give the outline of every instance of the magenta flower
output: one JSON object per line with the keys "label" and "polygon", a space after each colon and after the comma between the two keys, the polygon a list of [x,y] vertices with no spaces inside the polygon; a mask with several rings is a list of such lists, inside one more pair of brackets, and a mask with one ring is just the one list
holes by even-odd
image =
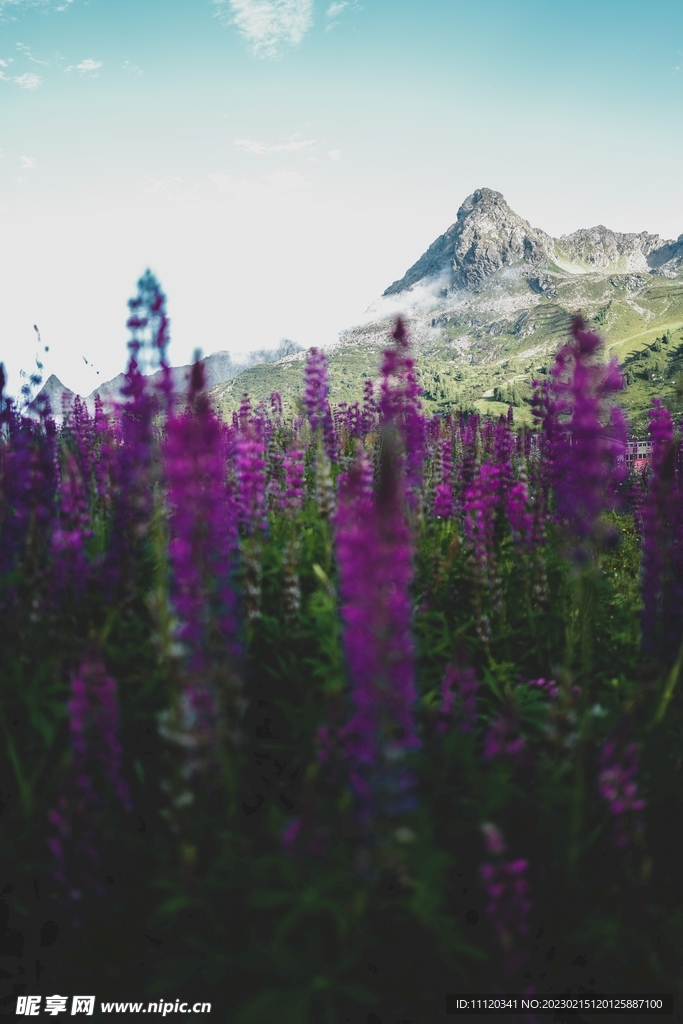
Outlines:
{"label": "magenta flower", "polygon": [[530,898],[530,887],[527,877],[529,863],[527,859],[502,860],[507,846],[499,829],[490,823],[481,825],[487,852],[495,857],[496,861],[481,864],[480,873],[488,899],[486,911],[496,941],[502,950],[505,973],[509,977],[519,968],[526,958],[524,951],[519,949],[519,940],[529,934],[529,916],[532,906]]}
{"label": "magenta flower", "polygon": [[180,639],[196,652],[200,651],[212,622],[206,619],[211,609],[215,615],[215,625],[229,640],[235,636],[235,600],[230,577],[237,541],[237,503],[227,480],[225,441],[220,421],[211,410],[203,390],[203,365],[198,363],[194,366],[188,411],[169,418],[164,452],[170,514],[170,541],[169,550],[172,572],[172,599],[181,620]]}
{"label": "magenta flower", "polygon": [[436,488],[434,507],[435,516],[443,518],[451,518],[454,513],[453,486],[454,475],[453,469],[452,439],[449,431],[444,438],[440,438],[439,446],[441,467],[441,479]]}
{"label": "magenta flower", "polygon": [[683,501],[674,435],[674,426],[670,412],[662,406],[661,400],[655,398],[650,415],[650,435],[652,443],[651,473],[646,494],[642,501],[642,591],[643,595],[642,644],[645,651],[654,652],[660,646],[668,663],[675,659],[680,643],[683,600]]}
{"label": "magenta flower", "polygon": [[581,317],[575,317],[572,327],[572,340],[557,354],[550,385],[535,393],[535,414],[542,422],[547,441],[558,518],[566,524],[573,542],[573,555],[579,562],[590,558],[591,544],[606,533],[599,522],[603,509],[614,506],[617,500],[616,490],[625,472],[618,467],[618,458],[625,450],[626,436],[625,421],[620,410],[608,405],[610,397],[623,387],[623,379],[616,364],[603,365],[595,359],[602,342],[598,336],[586,330]]}
{"label": "magenta flower", "polygon": [[[351,700],[356,710],[342,732],[350,767],[350,781],[361,806],[361,813],[371,816],[373,802],[391,815],[413,807],[411,776],[399,767],[405,752],[418,746],[413,710],[416,698],[414,652],[411,630],[411,606],[409,588],[413,573],[411,538],[400,502],[401,482],[394,463],[386,471],[377,497],[372,493],[372,469],[366,454],[360,448],[355,464],[341,485],[339,506],[335,519],[341,612],[345,623],[344,645],[351,681]],[[385,438],[385,454],[391,441]]]}
{"label": "magenta flower", "polygon": [[504,756],[509,757],[515,761],[520,762],[524,756],[526,744],[525,738],[519,734],[519,729],[516,715],[511,707],[506,706],[485,735],[483,757],[489,759]]}
{"label": "magenta flower", "polygon": [[630,833],[642,831],[644,825],[642,813],[646,806],[645,801],[639,795],[637,782],[639,743],[632,742],[624,747],[613,737],[604,742],[599,761],[598,792],[607,804],[614,823],[614,840],[616,848],[625,849],[630,843]]}
{"label": "magenta flower", "polygon": [[476,701],[479,686],[473,668],[461,669],[449,663],[442,684],[442,701],[439,713],[440,720],[437,725],[437,730],[442,733],[446,731],[450,722],[457,722],[461,732],[465,734],[471,731],[474,726],[476,718]]}
{"label": "magenta flower", "polygon": [[422,480],[426,435],[424,418],[421,412],[422,404],[419,399],[422,390],[418,383],[414,359],[409,355],[410,343],[404,321],[399,317],[392,333],[395,346],[385,350],[381,373],[379,412],[380,424],[385,425],[394,424],[402,439],[405,455],[407,497],[410,504],[414,504],[417,499],[416,490],[420,487]]}
{"label": "magenta flower", "polygon": [[105,891],[98,877],[100,858],[97,822],[104,805],[104,783],[128,812],[133,809],[128,788],[122,774],[122,750],[118,735],[118,713],[115,681],[108,675],[99,650],[93,645],[85,653],[78,668],[71,676],[71,697],[68,704],[73,763],[55,807],[49,812],[48,819],[54,830],[47,842],[53,857],[53,876],[65,893],[69,901],[79,900],[86,888],[101,894]]}
{"label": "magenta flower", "polygon": [[250,436],[242,436],[236,441],[234,462],[237,485],[237,496],[240,524],[247,534],[267,530],[268,525],[266,504],[265,449],[262,441]]}
{"label": "magenta flower", "polygon": [[311,429],[314,433],[321,429],[323,437],[326,454],[331,461],[337,461],[337,448],[333,422],[328,399],[329,390],[326,357],[324,351],[316,348],[311,348],[306,363],[304,372],[305,380],[305,388],[304,401]]}

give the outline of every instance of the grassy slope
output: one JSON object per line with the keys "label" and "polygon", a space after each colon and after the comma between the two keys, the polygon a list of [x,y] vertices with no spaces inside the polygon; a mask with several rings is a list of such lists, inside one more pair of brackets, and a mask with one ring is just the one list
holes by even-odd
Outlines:
{"label": "grassy slope", "polygon": [[[499,416],[512,403],[518,421],[531,422],[531,381],[548,373],[554,353],[566,338],[572,315],[580,311],[606,339],[608,354],[617,358],[630,381],[622,397],[636,434],[646,430],[647,412],[652,396],[660,393],[673,408],[678,400],[677,379],[683,370],[683,283],[680,279],[650,278],[641,274],[634,285],[634,275],[608,278],[600,275],[560,277],[552,296],[538,296],[533,305],[497,313],[493,302],[474,302],[464,311],[435,310],[409,322],[416,344],[425,408],[431,413],[463,408]],[[328,353],[331,398],[333,402],[362,401],[363,380],[378,378],[382,349],[389,343],[390,320],[349,332],[338,347]],[[212,392],[217,407],[227,416],[238,407],[245,390],[253,402],[267,401],[271,391],[279,391],[287,411],[297,410],[303,390],[304,352],[279,363],[252,367]],[[509,290],[513,300],[524,303],[523,286],[516,282]],[[671,339],[665,344],[657,341],[663,337]]]}

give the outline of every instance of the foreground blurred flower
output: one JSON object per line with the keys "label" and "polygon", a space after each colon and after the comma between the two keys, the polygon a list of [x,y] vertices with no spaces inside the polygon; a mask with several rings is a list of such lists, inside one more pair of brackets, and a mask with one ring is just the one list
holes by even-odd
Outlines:
{"label": "foreground blurred flower", "polygon": [[473,668],[462,669],[449,664],[445,673],[441,688],[442,700],[437,727],[438,732],[445,732],[452,721],[457,722],[460,730],[463,734],[470,732],[474,727],[476,716],[476,700],[479,687]]}
{"label": "foreground blurred flower", "polygon": [[92,643],[71,678],[71,698],[68,704],[70,731],[73,760],[56,805],[49,813],[48,819],[54,830],[47,842],[53,857],[53,875],[69,901],[80,900],[87,889],[101,894],[105,891],[99,877],[100,853],[99,849],[98,822],[106,803],[104,798],[107,788],[128,811],[133,810],[128,787],[122,775],[122,750],[118,736],[118,713],[115,681],[108,675],[98,645]]}
{"label": "foreground blurred flower", "polygon": [[596,360],[603,343],[599,336],[587,330],[582,319],[575,316],[572,326],[572,339],[557,353],[550,385],[537,390],[534,398],[535,416],[541,420],[547,443],[558,518],[567,526],[572,541],[571,552],[580,563],[590,559],[593,544],[608,537],[608,531],[601,521],[603,511],[615,505],[617,500],[616,486],[625,475],[625,464],[620,470],[616,459],[626,451],[626,425],[622,410],[608,404],[610,397],[623,388],[623,378],[615,361],[605,365]]}
{"label": "foreground blurred flower", "polygon": [[649,430],[652,444],[651,473],[641,507],[643,543],[642,550],[642,591],[643,595],[642,640],[643,649],[651,653],[661,653],[669,664],[674,660],[679,649],[683,630],[683,499],[678,461],[679,447],[674,435],[674,426],[671,413],[663,407],[660,399],[655,399],[650,414]]}
{"label": "foreground blurred flower", "polygon": [[305,384],[304,404],[306,409],[310,426],[314,434],[320,430],[322,434],[326,456],[332,461],[337,461],[336,443],[334,433],[334,427],[328,397],[329,390],[326,357],[324,351],[313,347],[309,353],[304,370]]}
{"label": "foreground blurred flower", "polygon": [[359,817],[369,822],[376,812],[391,816],[408,812],[415,807],[412,776],[400,766],[406,752],[419,746],[413,714],[416,695],[414,680],[415,671],[409,587],[413,575],[411,538],[401,503],[401,482],[395,437],[385,431],[380,483],[377,495],[372,492],[372,470],[366,454],[359,448],[356,461],[341,488],[339,508],[335,518],[336,548],[340,581],[341,613],[345,623],[344,646],[351,682],[351,699],[356,710],[340,735],[349,761],[350,781],[358,801]]}
{"label": "foreground blurred flower", "polygon": [[425,447],[425,421],[421,411],[422,405],[419,399],[422,390],[418,383],[414,360],[410,354],[410,341],[404,321],[398,317],[392,335],[394,347],[385,350],[381,373],[379,413],[380,425],[388,426],[393,425],[401,437],[405,454],[405,472],[406,496],[410,505],[415,505],[418,499],[417,492],[422,482]]}
{"label": "foreground blurred flower", "polygon": [[[203,747],[207,753],[214,752],[226,723],[222,721],[239,686],[233,665],[238,656],[236,598],[231,579],[237,546],[238,507],[227,479],[225,443],[222,425],[210,408],[205,394],[203,365],[198,361],[193,368],[186,412],[169,418],[164,450],[170,517],[171,602],[180,621],[177,637],[185,650],[184,687],[178,711],[183,719],[174,725],[177,733],[193,739],[182,745]],[[251,519],[261,521],[262,507],[255,508],[251,491],[240,508]],[[166,731],[173,732],[171,721],[165,723]],[[255,486],[259,499],[263,499],[262,489]]]}
{"label": "foreground blurred flower", "polygon": [[632,835],[641,833],[644,827],[643,814],[646,804],[639,794],[637,782],[639,767],[639,745],[636,741],[625,745],[616,735],[607,739],[601,751],[599,762],[598,790],[602,798],[607,804],[614,823],[614,843],[617,848],[622,849],[630,845]]}
{"label": "foreground blurred flower", "polygon": [[528,918],[532,905],[529,897],[530,887],[527,878],[529,863],[527,859],[504,860],[503,855],[508,847],[500,830],[491,823],[485,823],[481,826],[487,853],[497,858],[492,862],[481,864],[480,873],[488,899],[486,912],[496,940],[503,953],[503,963],[506,976],[512,976],[528,955],[519,947],[519,940],[530,933]]}

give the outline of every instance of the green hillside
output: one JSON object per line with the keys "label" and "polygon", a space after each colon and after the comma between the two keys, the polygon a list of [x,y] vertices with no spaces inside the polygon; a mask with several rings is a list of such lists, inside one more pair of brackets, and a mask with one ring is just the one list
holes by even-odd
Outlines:
{"label": "green hillside", "polygon": [[[660,394],[673,408],[679,400],[683,370],[683,281],[638,274],[617,275],[552,273],[545,294],[534,294],[533,283],[522,277],[508,281],[499,274],[456,305],[443,300],[407,312],[407,320],[415,342],[425,406],[430,413],[466,408],[497,416],[512,404],[518,420],[531,422],[531,381],[548,373],[555,352],[566,339],[572,316],[579,311],[605,339],[607,351],[624,369],[627,385],[623,398],[635,433],[645,433],[651,396]],[[328,355],[331,398],[335,403],[361,401],[364,380],[378,377],[382,351],[388,342],[393,318],[387,317],[345,333]],[[302,393],[304,353],[298,353],[273,364],[254,366],[211,392],[217,406],[225,416],[238,408],[245,390],[253,402],[267,401],[272,390],[280,392],[286,409],[295,410]]]}

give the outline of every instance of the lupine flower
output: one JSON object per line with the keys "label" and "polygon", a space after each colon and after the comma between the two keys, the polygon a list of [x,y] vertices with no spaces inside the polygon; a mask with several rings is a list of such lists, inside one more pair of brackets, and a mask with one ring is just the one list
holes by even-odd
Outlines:
{"label": "lupine flower", "polygon": [[530,932],[528,920],[532,905],[529,897],[530,887],[527,878],[529,863],[527,859],[503,860],[507,845],[499,829],[490,823],[484,823],[482,829],[487,852],[497,858],[494,862],[481,864],[480,873],[488,899],[486,912],[496,940],[503,952],[505,973],[510,977],[526,959],[525,953],[518,948],[520,938],[526,937]]}
{"label": "lupine flower", "polygon": [[60,593],[69,588],[81,589],[85,586],[87,565],[84,547],[86,541],[92,534],[89,517],[88,498],[76,459],[67,451],[64,455],[60,486],[59,519],[52,532],[52,547],[55,558],[55,567],[52,576]]}
{"label": "lupine flower", "polygon": [[493,610],[499,613],[502,600],[501,583],[495,556],[495,520],[499,499],[498,489],[500,477],[500,467],[493,463],[484,463],[479,468],[466,492],[463,507],[465,514],[465,533],[472,551],[472,564],[475,582],[475,601],[477,617],[477,630],[480,637],[485,643],[490,639],[491,623],[482,598],[491,597]]}
{"label": "lupine flower", "polygon": [[336,461],[337,457],[333,423],[328,398],[329,389],[325,351],[311,347],[304,370],[305,384],[304,403],[311,429],[314,433],[321,429],[327,457],[332,461]]}
{"label": "lupine flower", "polygon": [[411,609],[409,591],[412,574],[412,544],[400,502],[400,480],[391,437],[385,437],[383,475],[377,497],[371,493],[372,470],[366,454],[360,448],[355,464],[342,484],[339,508],[335,519],[337,560],[339,564],[341,611],[345,623],[344,646],[351,679],[351,698],[356,711],[342,732],[350,764],[350,783],[360,803],[360,815],[370,819],[374,804],[389,815],[413,808],[412,777],[399,766],[406,751],[419,745],[412,712],[416,697],[414,681],[414,651],[410,628]]}
{"label": "lupine flower", "polygon": [[476,715],[476,701],[478,690],[478,684],[473,668],[461,669],[449,663],[441,686],[442,700],[439,714],[440,720],[437,725],[437,730],[442,733],[446,731],[449,722],[453,721],[457,722],[460,730],[464,734],[470,732],[474,726]]}
{"label": "lupine flower", "polygon": [[100,860],[96,822],[104,806],[102,783],[106,781],[109,789],[129,812],[132,808],[128,787],[122,775],[122,751],[118,735],[118,713],[116,699],[116,682],[107,674],[100,651],[93,645],[84,655],[78,668],[71,676],[71,698],[68,703],[73,763],[55,807],[49,812],[48,819],[54,830],[48,840],[48,846],[53,856],[53,876],[71,902],[81,899],[85,888],[101,894],[105,891],[97,875]]}
{"label": "lupine flower", "polygon": [[235,467],[240,524],[247,533],[251,534],[258,530],[266,531],[268,525],[265,494],[265,453],[263,443],[253,437],[243,436],[238,439],[235,446]]}
{"label": "lupine flower", "polygon": [[642,588],[644,603],[642,623],[642,642],[645,650],[653,652],[659,640],[664,654],[669,662],[675,658],[680,643],[682,590],[681,573],[683,566],[683,515],[681,511],[681,490],[679,476],[676,471],[676,448],[674,442],[674,426],[670,412],[662,406],[661,400],[655,398],[650,415],[650,435],[652,443],[651,472],[647,493],[642,502],[643,557],[642,576]]}
{"label": "lupine flower", "polygon": [[298,511],[303,507],[304,495],[304,457],[302,451],[289,451],[283,458],[284,480],[284,488],[280,497],[280,509],[285,512],[294,513]]}
{"label": "lupine flower", "polygon": [[180,639],[193,650],[200,650],[206,635],[207,600],[218,609],[220,627],[230,636],[234,635],[234,596],[229,579],[236,542],[236,513],[234,497],[227,485],[223,442],[220,424],[202,396],[187,412],[169,419],[164,455],[171,517],[171,538],[169,548],[173,578],[172,592],[174,604],[181,620]]}
{"label": "lupine flower", "polygon": [[516,715],[511,707],[506,706],[485,735],[483,756],[487,759],[504,756],[509,757],[516,761],[521,761],[524,755],[526,744],[525,738],[519,734],[519,729]]}
{"label": "lupine flower", "polygon": [[178,638],[187,650],[186,687],[182,729],[210,746],[215,743],[218,720],[217,694],[209,679],[214,661],[218,659],[228,663],[238,655],[235,598],[231,576],[237,542],[237,504],[226,479],[224,437],[220,422],[210,409],[203,388],[203,366],[198,362],[193,368],[187,412],[169,419],[164,453],[171,515],[169,553],[172,572],[171,600],[180,620]]}
{"label": "lupine flower", "polygon": [[598,790],[601,797],[607,804],[614,823],[614,845],[621,850],[630,844],[630,836],[634,831],[641,832],[644,826],[642,813],[646,806],[645,802],[639,795],[637,781],[639,744],[634,741],[624,747],[615,736],[607,739],[601,751],[599,762]]}
{"label": "lupine flower", "polygon": [[[57,469],[55,424],[53,420],[47,420],[43,428],[28,418],[20,416],[8,398],[1,413],[0,428],[6,435],[0,445],[0,574],[8,573],[21,562],[25,574],[30,578],[38,571],[43,559],[42,554],[51,535],[51,524],[56,508],[55,498]],[[13,591],[5,593],[4,602],[13,601]]]}
{"label": "lupine flower", "polygon": [[558,694],[558,688],[555,680],[547,680],[544,678],[540,678],[528,681],[528,685],[531,687],[540,689],[551,698],[556,698]]}
{"label": "lupine flower", "polygon": [[364,437],[373,431],[376,425],[377,409],[377,404],[374,397],[374,385],[372,380],[366,379],[364,382],[364,393],[362,415],[362,432]]}
{"label": "lupine flower", "polygon": [[535,415],[542,420],[548,442],[558,518],[565,523],[574,541],[572,550],[576,560],[585,561],[590,557],[590,545],[606,533],[600,523],[602,510],[616,503],[616,485],[624,474],[616,466],[618,456],[623,453],[626,440],[625,419],[616,407],[608,408],[608,398],[623,387],[623,378],[615,362],[602,366],[595,358],[602,343],[598,336],[586,330],[582,318],[575,317],[572,327],[572,340],[557,354],[552,373],[552,383],[535,393]]}
{"label": "lupine flower", "polygon": [[132,809],[128,787],[122,776],[122,750],[118,735],[118,711],[116,697],[117,683],[108,675],[101,654],[94,648],[85,653],[78,670],[71,678],[72,695],[68,705],[70,717],[70,730],[77,771],[86,771],[89,761],[98,762],[112,790],[127,810]]}
{"label": "lupine flower", "polygon": [[531,502],[526,482],[520,480],[516,482],[509,488],[506,499],[506,513],[515,540],[528,548],[532,547],[534,543],[534,517],[530,507]]}
{"label": "lupine flower", "polygon": [[414,504],[416,497],[415,491],[421,485],[425,450],[425,423],[421,411],[422,405],[418,397],[422,392],[417,379],[414,360],[410,355],[410,342],[404,322],[400,316],[392,332],[395,347],[385,350],[381,373],[379,412],[380,424],[393,424],[401,436],[405,453],[407,496],[409,503]]}
{"label": "lupine flower", "polygon": [[441,473],[441,480],[436,489],[434,507],[434,514],[439,517],[446,518],[451,518],[454,512],[453,491],[453,472],[452,439],[449,432],[440,441]]}

